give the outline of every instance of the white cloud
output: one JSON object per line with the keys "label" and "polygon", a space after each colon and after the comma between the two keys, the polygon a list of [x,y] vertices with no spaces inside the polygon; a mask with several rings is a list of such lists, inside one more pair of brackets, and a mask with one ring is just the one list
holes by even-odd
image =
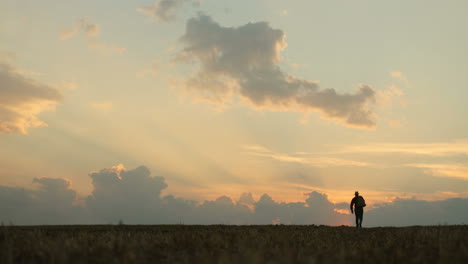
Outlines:
{"label": "white cloud", "polygon": [[406,84],[409,84],[408,78],[407,77],[403,72],[399,71],[390,71],[390,76],[394,78],[402,81]]}
{"label": "white cloud", "polygon": [[402,126],[401,121],[395,120],[389,120],[389,125],[392,127],[400,127]]}
{"label": "white cloud", "polygon": [[65,88],[67,90],[73,91],[77,89],[77,83],[68,81],[62,81],[64,82],[60,82],[59,87]]}
{"label": "white cloud", "polygon": [[104,111],[109,111],[112,107],[112,102],[108,101],[92,101],[94,102],[90,102],[89,104],[92,108]]}
{"label": "white cloud", "polygon": [[412,87],[410,82],[406,74],[400,71],[390,71],[390,76],[399,81],[407,88],[411,88]]}
{"label": "white cloud", "polygon": [[391,71],[390,74],[392,77],[400,79],[404,78],[404,74],[402,72],[398,71]]}
{"label": "white cloud", "polygon": [[126,48],[117,46],[115,45],[103,43],[96,41],[89,41],[88,43],[88,47],[99,52],[111,54],[113,53],[117,53],[120,54],[126,51]]}
{"label": "white cloud", "polygon": [[45,75],[43,74],[38,72],[25,69],[15,67],[11,66],[10,67],[10,72],[19,74],[24,76],[33,77],[37,77]]}
{"label": "white cloud", "polygon": [[158,62],[153,62],[149,68],[142,70],[136,73],[136,75],[138,78],[142,78],[148,76],[155,76],[158,74],[159,68],[160,67]]}
{"label": "white cloud", "polygon": [[82,31],[89,37],[93,37],[99,35],[100,31],[100,26],[96,24],[89,22],[89,18],[81,18],[76,20],[74,25],[72,28],[63,30],[60,32],[59,37],[60,40],[66,40],[71,38],[81,31]]}
{"label": "white cloud", "polygon": [[369,107],[375,102],[376,91],[368,85],[364,84],[359,85],[357,92],[340,94],[334,89],[320,89],[318,83],[296,77],[281,70],[278,64],[281,60],[280,53],[287,45],[285,41],[285,34],[280,30],[271,28],[268,23],[263,22],[251,23],[238,27],[222,27],[206,15],[200,15],[187,21],[186,31],[181,40],[184,47],[177,57],[176,61],[182,61],[198,62],[200,67],[196,75],[187,80],[184,88],[194,91],[200,91],[199,95],[218,103],[222,103],[233,95],[240,97],[256,108],[264,108],[279,111],[298,111],[302,112],[313,111],[320,112],[324,118],[336,120],[349,126],[364,128],[372,128],[376,126],[375,115]]}
{"label": "white cloud", "polygon": [[120,54],[126,51],[126,48],[111,44],[104,43],[101,41],[94,39],[90,39],[99,35],[101,31],[101,27],[97,24],[91,23],[89,18],[79,18],[75,23],[74,27],[70,29],[67,29],[61,32],[58,39],[64,40],[69,39],[76,35],[77,33],[82,32],[88,39],[86,45],[91,49],[103,53],[111,54],[116,53]]}
{"label": "white cloud", "polygon": [[58,90],[52,88],[47,85],[31,79],[19,73],[16,68],[6,64],[0,64],[0,133],[16,133],[27,134],[29,128],[44,126],[48,125],[36,116],[44,111],[53,110],[56,104],[62,100],[62,96]]}
{"label": "white cloud", "polygon": [[17,58],[18,54],[16,52],[2,51],[0,49],[0,62],[7,64],[11,64]]}
{"label": "white cloud", "polygon": [[72,38],[74,36],[75,36],[78,31],[78,29],[74,27],[74,28],[62,30],[59,35],[59,39],[62,40],[66,40]]}
{"label": "white cloud", "polygon": [[341,153],[400,153],[416,155],[438,156],[440,157],[458,155],[468,155],[468,140],[464,139],[465,140],[461,140],[450,142],[419,143],[377,143],[357,145],[343,146],[336,152]]}
{"label": "white cloud", "polygon": [[346,159],[337,158],[333,157],[327,157],[322,154],[319,156],[308,153],[296,153],[290,154],[278,153],[261,146],[255,145],[247,145],[242,148],[248,151],[248,154],[272,159],[278,161],[283,162],[304,164],[313,167],[319,168],[334,167],[343,166],[364,167],[371,166],[373,165],[366,162],[364,162]]}
{"label": "white cloud", "polygon": [[387,89],[380,92],[379,93],[381,101],[382,101],[385,103],[391,102],[394,98],[399,98],[401,103],[401,101],[403,98],[404,92],[396,86],[394,85],[390,85]]}
{"label": "white cloud", "polygon": [[459,178],[463,179],[468,180],[468,166],[464,164],[450,163],[444,163],[440,164],[436,163],[430,164],[418,163],[413,164],[406,164],[406,166],[411,167],[420,168],[424,169],[426,173],[433,176],[442,177],[448,177]]}

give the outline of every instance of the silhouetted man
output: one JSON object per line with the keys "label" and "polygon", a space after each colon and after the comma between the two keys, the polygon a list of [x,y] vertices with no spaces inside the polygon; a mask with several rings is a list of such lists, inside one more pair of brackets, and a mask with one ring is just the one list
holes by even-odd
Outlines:
{"label": "silhouetted man", "polygon": [[[359,196],[359,192],[357,191],[355,192],[355,196],[352,200],[350,205],[351,213],[354,213],[355,213],[356,221],[356,227],[358,228],[362,228],[363,212],[364,210],[362,209],[366,206],[364,198],[361,196]],[[353,211],[353,205],[354,207],[354,212]]]}

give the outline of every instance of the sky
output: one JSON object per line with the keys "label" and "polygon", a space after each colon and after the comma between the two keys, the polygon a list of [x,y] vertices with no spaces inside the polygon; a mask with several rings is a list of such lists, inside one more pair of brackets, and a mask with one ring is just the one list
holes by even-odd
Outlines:
{"label": "sky", "polygon": [[263,223],[353,225],[348,205],[355,191],[359,191],[367,203],[364,225],[378,225],[459,224],[468,222],[468,129],[466,101],[468,94],[464,75],[468,70],[466,1],[406,0],[385,1],[365,0],[292,0],[161,0],[115,1],[1,0],[0,6],[0,198],[1,221],[22,224],[115,223],[120,220],[130,223],[216,223],[238,224]]}

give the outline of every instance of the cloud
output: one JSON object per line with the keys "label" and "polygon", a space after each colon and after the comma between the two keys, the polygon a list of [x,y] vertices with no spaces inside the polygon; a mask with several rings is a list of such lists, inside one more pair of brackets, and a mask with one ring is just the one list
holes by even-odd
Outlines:
{"label": "cloud", "polygon": [[112,53],[116,53],[120,54],[126,51],[126,48],[117,46],[110,44],[103,43],[96,41],[89,41],[87,45],[88,45],[89,48],[103,53],[108,53],[108,54]]}
{"label": "cloud", "polygon": [[84,27],[84,30],[87,36],[93,37],[99,35],[100,31],[100,26],[96,24],[89,24]]}
{"label": "cloud", "polygon": [[387,104],[391,103],[394,98],[398,99],[400,105],[405,106],[408,104],[404,98],[404,92],[396,86],[391,84],[388,88],[380,92],[379,93],[380,100],[383,104]]}
{"label": "cloud", "polygon": [[192,0],[192,6],[195,8],[199,8],[201,5],[202,0]]}
{"label": "cloud", "polygon": [[100,34],[100,26],[96,24],[91,23],[88,18],[81,18],[76,20],[74,25],[72,28],[63,30],[60,32],[59,37],[60,40],[66,40],[71,38],[75,36],[78,32],[82,31],[89,37],[94,37]]}
{"label": "cloud", "polygon": [[400,121],[396,120],[389,120],[389,122],[388,122],[391,127],[401,127],[402,125]]}
{"label": "cloud", "polygon": [[390,75],[395,78],[400,79],[404,78],[404,74],[402,72],[398,71],[392,71],[391,70]]}
{"label": "cloud", "polygon": [[126,51],[126,48],[111,44],[104,43],[100,41],[96,40],[91,40],[90,37],[95,37],[99,35],[101,31],[101,27],[97,24],[91,23],[89,18],[79,18],[75,23],[74,27],[70,29],[63,30],[59,35],[59,39],[64,40],[71,38],[81,31],[85,34],[88,39],[86,43],[89,48],[96,51],[109,54],[116,53],[120,54]]}
{"label": "cloud", "polygon": [[[35,178],[36,189],[29,189],[0,186],[0,222],[24,225],[43,224],[105,224],[122,222],[130,224],[297,224],[352,225],[355,217],[349,214],[349,203],[332,203],[326,194],[316,191],[304,193],[304,202],[277,202],[268,194],[261,195],[256,201],[251,193],[245,192],[236,200],[224,195],[212,200],[200,202],[161,194],[167,187],[165,179],[160,176],[152,176],[148,168],[143,166],[128,171],[122,164],[117,166],[89,173],[92,183],[93,191],[80,203],[81,199],[73,189],[70,181],[62,178]],[[364,226],[400,226],[411,225],[456,224],[466,223],[468,216],[468,199],[457,198],[435,201],[397,198],[384,204],[372,204],[371,199],[367,199],[368,206],[364,215]]]}
{"label": "cloud", "polygon": [[60,87],[67,90],[72,91],[76,90],[78,85],[76,84],[78,83],[67,81],[63,81],[58,84],[58,87]]}
{"label": "cloud", "polygon": [[256,108],[261,108],[279,111],[297,111],[304,112],[313,111],[320,112],[324,118],[336,120],[349,126],[364,128],[372,128],[376,126],[375,115],[370,108],[376,99],[376,90],[367,84],[360,84],[356,93],[346,93],[340,94],[333,88],[321,89],[317,82],[299,78],[283,71],[279,66],[281,51],[286,48],[285,35],[281,30],[271,28],[269,24],[265,22],[250,23],[237,27],[222,27],[208,16],[200,14],[199,16],[188,20],[185,33],[180,40],[184,47],[178,54],[176,61],[181,62],[195,62],[200,65],[197,74],[188,79],[185,84],[185,88],[192,91],[199,91],[198,95],[217,103],[235,95]]}
{"label": "cloud", "polygon": [[124,220],[130,223],[150,223],[160,221],[157,211],[161,204],[160,197],[161,191],[167,187],[163,177],[152,177],[148,168],[141,166],[132,170],[127,170],[121,165],[112,168],[100,170],[99,172],[92,172],[88,175],[92,178],[93,190],[91,195],[87,197],[86,202],[87,207],[92,211],[97,218],[107,222],[113,221]]}
{"label": "cloud", "polygon": [[409,81],[407,77],[403,72],[399,71],[391,71],[390,74],[390,76],[394,78],[404,82],[407,86],[411,86],[409,84]]}
{"label": "cloud", "polygon": [[[405,75],[401,72],[393,71],[389,74],[398,81],[396,83],[393,79],[391,82],[385,89],[378,91],[378,100],[379,104],[382,108],[389,107],[393,109],[396,107],[401,107],[406,108],[409,104],[409,102],[405,96],[405,92],[400,88],[402,87],[406,89],[411,88],[408,80]],[[396,121],[394,115],[393,120],[389,120],[388,123],[391,127],[401,126],[402,121],[404,121],[404,117],[397,118]]]}
{"label": "cloud", "polygon": [[0,133],[16,133],[27,134],[29,128],[36,127],[47,126],[47,124],[39,119],[37,115],[45,111],[54,109],[55,105],[62,100],[62,94],[57,90],[52,88],[47,85],[24,76],[14,69],[16,68],[7,64],[0,64]]}
{"label": "cloud", "polygon": [[92,108],[105,111],[109,111],[112,107],[112,102],[108,101],[92,101],[94,102],[90,102],[89,104]]}
{"label": "cloud", "polygon": [[0,49],[0,62],[6,63],[7,64],[11,64],[17,57],[19,55],[15,52],[5,51],[1,51]]}
{"label": "cloud", "polygon": [[375,143],[363,145],[357,145],[343,146],[337,153],[397,153],[417,155],[422,155],[442,157],[448,156],[459,155],[468,155],[468,140],[464,139],[461,140],[450,142],[416,143]]}
{"label": "cloud", "polygon": [[37,77],[45,75],[43,74],[38,72],[32,71],[29,70],[16,67],[10,66],[10,72],[19,74],[24,76],[33,77]]}
{"label": "cloud", "polygon": [[2,212],[0,219],[3,223],[11,223],[23,225],[46,224],[62,224],[85,223],[89,223],[91,218],[84,209],[74,205],[77,198],[76,192],[72,189],[69,181],[61,178],[36,178],[32,181],[36,184],[37,189],[29,189],[0,186],[0,211]]}
{"label": "cloud", "polygon": [[74,28],[62,30],[59,35],[59,39],[62,40],[66,40],[72,38],[78,31],[78,29],[74,27]]}
{"label": "cloud", "polygon": [[255,201],[252,195],[252,193],[248,192],[243,192],[237,202],[239,204],[248,206],[250,209],[255,203]]}
{"label": "cloud", "polygon": [[159,0],[155,2],[150,6],[142,7],[141,8],[137,8],[137,12],[138,11],[144,14],[152,17],[161,22],[167,22],[171,21],[175,19],[175,14],[178,8],[182,5],[183,1],[184,0]]}
{"label": "cloud", "polygon": [[378,205],[377,208],[370,211],[364,215],[364,222],[370,226],[402,226],[421,225],[460,224],[466,224],[468,220],[468,214],[466,210],[468,203],[468,199],[456,198],[437,201],[429,201],[413,199],[397,199],[392,202]]}
{"label": "cloud", "polygon": [[[393,161],[386,159],[380,163],[385,170],[383,173],[387,173],[396,168],[402,169],[398,174],[403,176],[405,170],[412,173],[411,178],[416,177],[416,173],[426,177],[425,186],[433,186],[434,190],[445,190],[442,188],[452,188],[445,185],[442,187],[438,185],[446,181],[457,181],[458,183],[452,186],[460,187],[464,184],[462,180],[468,180],[468,165],[464,162],[464,157],[468,155],[468,141],[464,139],[449,142],[413,143],[386,143],[388,142],[346,146],[338,147],[337,151],[330,152],[329,155],[356,154],[372,154],[373,157],[384,157],[391,155],[397,154],[398,159]],[[436,185],[428,184],[427,179],[433,181],[439,178],[451,178],[449,179],[439,180]],[[422,187],[423,185],[412,186],[413,189]],[[377,156],[374,154],[381,154]]]}
{"label": "cloud", "polygon": [[63,208],[67,207],[71,205],[75,202],[76,197],[76,193],[71,187],[71,183],[69,180],[61,178],[49,178],[44,177],[40,178],[34,178],[33,183],[36,183],[39,187],[39,191],[35,194],[39,201],[49,203],[54,203],[54,207],[58,207]]}
{"label": "cloud", "polygon": [[160,67],[158,62],[153,62],[149,68],[143,70],[136,73],[136,75],[138,78],[142,78],[148,76],[156,76],[158,73],[159,66]]}
{"label": "cloud", "polygon": [[440,177],[447,177],[458,178],[468,180],[468,166],[463,164],[450,163],[434,164],[423,164],[419,163],[417,164],[408,164],[405,166],[425,169],[425,172],[433,176]]}
{"label": "cloud", "polygon": [[346,159],[327,157],[320,155],[320,157],[315,157],[314,155],[307,153],[300,153],[288,154],[278,153],[270,150],[264,147],[256,145],[247,145],[242,147],[251,155],[263,157],[272,159],[277,161],[291,163],[296,163],[308,165],[312,167],[321,168],[343,166],[351,166],[364,167],[371,166],[371,164],[364,162]]}
{"label": "cloud", "polygon": [[254,222],[258,224],[262,223],[279,224],[299,224],[334,225],[351,224],[351,220],[348,215],[339,213],[335,211],[335,204],[329,201],[327,195],[314,191],[304,194],[306,197],[305,202],[294,202],[286,203],[273,201],[275,200],[267,194],[262,195],[255,205]]}
{"label": "cloud", "polygon": [[[125,169],[123,165],[118,165],[114,167],[89,173],[92,183],[93,191],[80,206],[76,206],[78,198],[69,181],[65,179],[36,178],[32,181],[37,184],[37,190],[31,190],[0,186],[0,220],[5,223],[12,222],[16,224],[78,223],[116,223],[121,220],[130,224],[173,224],[177,223],[194,224],[252,224],[291,223],[327,224],[332,225],[342,223],[347,216],[334,211],[334,204],[329,201],[327,195],[316,192],[307,193],[305,202],[293,203],[283,203],[274,201],[268,194],[264,194],[256,202],[251,193],[243,193],[237,201],[227,196],[223,195],[213,200],[200,202],[178,198],[171,195],[162,196],[162,192],[167,186],[164,177],[152,176],[148,168],[143,166],[130,170]],[[33,217],[37,214],[43,217]]]}
{"label": "cloud", "polygon": [[252,219],[252,213],[249,207],[245,205],[236,203],[228,196],[221,196],[213,201],[204,201],[203,203],[196,207],[195,211],[197,212],[195,220],[201,223],[208,224],[248,224]]}

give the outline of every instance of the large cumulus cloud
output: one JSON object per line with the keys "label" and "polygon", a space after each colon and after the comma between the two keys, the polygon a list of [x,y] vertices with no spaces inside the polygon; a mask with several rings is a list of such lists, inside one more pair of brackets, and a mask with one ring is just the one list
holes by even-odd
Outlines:
{"label": "large cumulus cloud", "polygon": [[152,223],[162,219],[158,212],[161,203],[160,196],[161,190],[167,187],[163,177],[152,177],[148,168],[142,166],[132,170],[125,170],[121,165],[108,169],[104,169],[98,172],[93,172],[88,175],[92,178],[93,190],[92,194],[87,198],[86,203],[87,207],[100,219],[107,222],[111,222],[117,219],[125,220],[129,222]]}
{"label": "large cumulus cloud", "polygon": [[337,120],[349,126],[365,128],[373,128],[376,124],[375,116],[370,107],[376,100],[376,91],[369,85],[361,84],[355,93],[339,93],[333,88],[320,89],[318,83],[297,77],[285,72],[279,67],[280,53],[286,46],[284,31],[274,29],[266,22],[249,23],[238,27],[225,27],[221,26],[206,15],[202,14],[187,21],[185,34],[180,38],[184,47],[177,56],[178,61],[189,61],[198,63],[200,67],[197,73],[186,81],[185,86],[188,90],[195,91],[201,96],[214,102],[221,103],[231,100],[233,95],[244,99],[256,107],[276,110],[299,111],[319,111],[324,118]]}
{"label": "large cumulus cloud", "polygon": [[71,184],[68,180],[59,178],[47,178],[36,178],[32,181],[36,184],[36,189],[28,189],[12,187],[0,186],[0,210],[1,214],[0,218],[1,222],[5,224],[9,223],[25,225],[46,224],[63,224],[86,223],[92,222],[92,217],[87,213],[85,208],[76,205],[77,199],[76,191],[71,188]]}
{"label": "large cumulus cloud", "polygon": [[33,80],[15,71],[15,68],[8,64],[0,64],[0,133],[17,133],[26,134],[31,127],[47,126],[47,124],[39,119],[37,115],[44,111],[53,109],[56,104],[62,100],[62,96],[59,91],[44,84],[38,81]]}
{"label": "large cumulus cloud", "polygon": [[[36,189],[28,189],[0,186],[0,219],[3,223],[24,224],[105,224],[122,222],[130,224],[293,224],[352,225],[354,216],[346,213],[349,209],[349,204],[345,203],[333,204],[326,194],[314,191],[306,194],[303,202],[277,202],[269,194],[263,194],[256,201],[250,192],[243,193],[237,200],[223,195],[214,200],[198,202],[160,193],[167,187],[164,177],[151,176],[150,170],[143,166],[128,171],[120,165],[88,174],[93,184],[93,192],[85,199],[80,198],[72,188],[70,181],[64,179],[36,178],[32,181],[36,184]],[[440,201],[427,201],[412,199],[398,199],[389,203],[376,205],[365,212],[364,219],[365,226],[395,226],[418,225],[459,224],[468,223],[468,214],[465,210],[468,206],[468,199],[457,198]]]}

